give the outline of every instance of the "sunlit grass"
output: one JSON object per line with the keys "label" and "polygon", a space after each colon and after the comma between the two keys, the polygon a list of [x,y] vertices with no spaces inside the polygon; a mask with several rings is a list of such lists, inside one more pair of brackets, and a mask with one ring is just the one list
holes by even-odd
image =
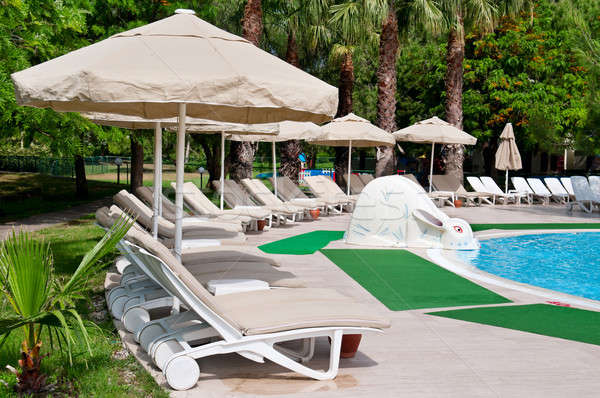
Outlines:
{"label": "sunlit grass", "polygon": [[[49,377],[49,383],[56,383],[56,396],[133,397],[168,397],[167,392],[160,388],[146,371],[130,356],[124,359],[113,358],[113,353],[122,349],[122,345],[108,315],[102,322],[94,318],[99,310],[106,310],[105,305],[97,309],[91,304],[100,302],[104,294],[103,284],[106,272],[101,272],[90,281],[90,289],[87,295],[89,302],[82,302],[78,309],[83,317],[94,324],[90,330],[93,352],[91,358],[83,345],[74,350],[77,354],[73,360],[73,366],[69,366],[68,361],[50,347],[47,339],[44,340],[43,354],[50,354],[43,360],[43,370]],[[94,224],[92,215],[65,224],[35,232],[35,236],[50,242],[54,257],[54,265],[57,274],[66,278],[76,269],[83,255],[100,240],[104,232]],[[0,382],[0,396],[18,396],[11,390],[16,381],[14,375],[4,368],[7,364],[16,368],[22,335],[16,333],[10,336],[0,351],[0,379],[7,383],[8,387]],[[10,311],[6,302],[1,302],[0,311],[3,315]],[[106,261],[114,259],[114,255]]]}

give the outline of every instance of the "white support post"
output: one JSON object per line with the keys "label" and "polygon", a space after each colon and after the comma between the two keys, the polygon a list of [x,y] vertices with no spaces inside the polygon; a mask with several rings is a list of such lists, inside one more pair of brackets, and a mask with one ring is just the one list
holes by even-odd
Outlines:
{"label": "white support post", "polygon": [[162,130],[160,121],[155,123],[154,158],[154,168],[153,211],[152,230],[153,236],[156,240],[158,236],[158,221],[160,213],[160,208],[162,196],[161,166],[162,148]]}
{"label": "white support post", "polygon": [[435,142],[432,143],[431,157],[430,168],[429,187],[429,191],[431,194],[432,190],[432,177],[433,173],[434,157],[434,152]]}
{"label": "white support post", "polygon": [[225,161],[225,133],[223,130],[221,133],[221,164],[220,187],[220,209],[223,210],[224,208],[224,183],[225,175],[224,177],[225,169],[224,165]]}
{"label": "white support post", "polygon": [[509,172],[507,167],[505,174],[505,194],[508,194],[508,174]]}
{"label": "white support post", "polygon": [[565,148],[564,153],[564,163],[563,168],[565,172],[567,169],[567,162],[568,152],[568,148]]}
{"label": "white support post", "polygon": [[277,196],[277,170],[276,161],[277,163],[276,154],[276,146],[275,139],[272,143],[272,151],[273,171],[274,191],[275,196]]}
{"label": "white support post", "polygon": [[352,144],[352,140],[349,141],[348,160],[348,166],[347,185],[347,194],[349,197],[350,193],[350,188],[351,168],[351,158]]}
{"label": "white support post", "polygon": [[176,207],[175,234],[175,254],[178,259],[181,259],[182,239],[183,209],[183,194],[184,174],[185,140],[186,118],[186,104],[184,103],[179,104],[178,127],[177,137],[176,156],[176,199],[175,203]]}

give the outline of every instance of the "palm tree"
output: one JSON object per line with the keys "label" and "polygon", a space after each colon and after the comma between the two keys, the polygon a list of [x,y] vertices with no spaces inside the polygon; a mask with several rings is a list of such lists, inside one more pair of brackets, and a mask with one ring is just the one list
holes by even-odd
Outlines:
{"label": "palm tree", "polygon": [[[464,1],[450,0],[439,0],[439,8],[443,13],[449,27],[448,34],[446,59],[447,69],[445,77],[446,101],[446,120],[461,130],[463,126],[462,96],[463,84],[463,65],[465,45],[464,39],[466,30],[476,30],[483,33],[493,30],[500,16],[515,15],[533,2],[529,0],[468,0]],[[462,182],[463,176],[464,145],[452,144],[444,147],[443,158],[446,174],[456,175]]]}
{"label": "palm tree", "polygon": [[76,302],[85,297],[90,277],[99,271],[107,263],[99,261],[114,249],[115,245],[122,239],[133,223],[131,219],[123,217],[116,223],[84,258],[69,280],[64,283],[54,274],[52,253],[48,244],[36,239],[28,232],[17,233],[13,231],[12,235],[0,244],[0,292],[7,300],[14,314],[0,318],[0,346],[5,343],[9,335],[18,329],[23,331],[24,339],[22,343],[19,362],[20,371],[17,375],[17,391],[28,394],[44,391],[46,377],[40,371],[41,360],[42,336],[48,338],[51,346],[56,345],[67,354],[71,363],[74,343],[80,338],[91,354],[91,348],[86,327],[76,308]]}
{"label": "palm tree", "polygon": [[[240,142],[232,141],[230,148],[230,177],[234,180],[238,181],[244,178],[252,178],[253,170],[253,163],[255,154],[256,146],[249,142]],[[244,15],[242,21],[242,27],[243,37],[258,47],[263,33],[262,12],[262,7],[261,0],[248,0],[244,9]]]}
{"label": "palm tree", "polygon": [[[309,13],[314,21],[309,30],[313,48],[322,45],[328,45],[332,42],[329,58],[332,63],[339,65],[339,76],[338,91],[339,99],[336,117],[344,116],[353,111],[353,100],[352,96],[355,78],[354,74],[353,53],[356,46],[366,43],[372,45],[378,40],[377,28],[387,14],[388,5],[386,0],[358,0],[342,1],[312,0]],[[337,182],[341,183],[340,178],[347,173],[347,149],[342,147],[335,147],[335,169]]]}
{"label": "palm tree", "polygon": [[[265,20],[266,32],[272,32],[271,35],[283,38],[286,38],[285,61],[300,69],[299,45],[298,40],[303,40],[302,33],[299,27],[302,21],[306,16],[306,7],[304,2],[297,0],[290,0],[283,2],[277,1],[270,5],[265,13]],[[302,144],[300,140],[290,140],[279,143],[280,153],[280,173],[284,176],[288,177],[294,181],[298,180],[301,167],[299,156],[303,149]]]}
{"label": "palm tree", "polygon": [[[411,25],[417,24],[429,31],[438,31],[442,22],[442,16],[440,11],[433,0],[426,0],[420,1],[408,0],[398,1],[390,0],[388,7],[388,13],[382,24],[379,45],[379,66],[377,72],[378,95],[377,104],[377,126],[391,133],[397,129],[395,120],[397,83],[396,61],[399,45],[398,15],[402,23],[403,31],[406,32]],[[393,174],[395,166],[395,154],[394,147],[384,147],[377,148],[376,176]]]}

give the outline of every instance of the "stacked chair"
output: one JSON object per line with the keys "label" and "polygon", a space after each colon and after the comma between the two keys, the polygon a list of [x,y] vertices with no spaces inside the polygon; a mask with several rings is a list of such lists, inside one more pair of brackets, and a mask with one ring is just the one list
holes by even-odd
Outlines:
{"label": "stacked chair", "polygon": [[256,202],[266,207],[275,212],[291,215],[292,221],[301,220],[310,209],[304,206],[284,202],[272,193],[262,182],[257,179],[251,179],[247,178],[240,181],[244,187],[250,194]]}
{"label": "stacked chair", "polygon": [[[311,208],[316,207],[326,213],[330,210],[333,210],[338,204],[338,200],[329,200],[321,198],[309,198],[288,176],[281,176],[277,178],[278,190],[278,196],[283,200],[290,203]],[[273,185],[273,179],[271,176],[270,180]]]}
{"label": "stacked chair", "polygon": [[468,192],[456,177],[449,175],[432,175],[432,184],[436,190],[440,191],[453,192],[455,198],[462,199],[466,205],[480,205],[483,203],[493,205],[493,195],[488,193],[480,192]]}
{"label": "stacked chair", "polygon": [[304,181],[313,195],[321,200],[331,203],[335,203],[339,208],[339,212],[341,212],[345,209],[350,212],[353,208],[358,196],[345,194],[333,180],[323,175],[319,175],[317,176],[308,176],[304,178]]}
{"label": "stacked chair", "polygon": [[[116,264],[121,274],[120,282],[106,294],[111,313],[120,320],[164,375],[169,385],[174,389],[183,390],[194,387],[201,373],[196,359],[219,354],[236,353],[258,363],[263,363],[265,358],[304,376],[318,380],[333,379],[338,372],[341,344],[343,334],[360,334],[371,331],[379,332],[389,326],[389,321],[372,313],[372,309],[334,290],[311,288],[288,272],[277,270],[275,262],[248,247],[203,247],[178,259],[160,241],[154,240],[139,224],[135,222],[118,246],[123,256]],[[327,371],[314,370],[307,366],[315,351],[315,338],[331,338],[329,367]],[[127,216],[117,207],[99,209],[96,215],[98,223],[107,229]],[[294,350],[279,343],[296,340],[302,342],[299,350]]]}

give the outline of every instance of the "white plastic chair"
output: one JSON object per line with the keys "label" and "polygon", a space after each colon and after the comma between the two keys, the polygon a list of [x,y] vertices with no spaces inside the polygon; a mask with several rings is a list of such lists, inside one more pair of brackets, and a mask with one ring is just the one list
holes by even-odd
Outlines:
{"label": "white plastic chair", "polygon": [[516,204],[520,204],[523,197],[527,197],[527,195],[519,190],[515,191],[508,191],[508,193],[504,193],[492,178],[488,176],[481,176],[480,178],[485,187],[492,193],[498,197],[502,199],[504,204],[508,204],[509,201],[512,201]]}
{"label": "white plastic chair", "polygon": [[569,199],[568,194],[552,194],[539,178],[528,178],[527,181],[534,192],[538,197],[542,197],[546,198],[551,199],[560,204],[566,203]]}
{"label": "white plastic chair", "polygon": [[[573,195],[568,192],[558,178],[554,177],[545,177],[544,181],[546,185],[549,189],[553,195],[561,196],[566,198],[567,203]],[[570,179],[569,182],[570,184]]]}
{"label": "white plastic chair", "polygon": [[584,211],[588,213],[592,213],[594,206],[600,205],[600,196],[596,195],[591,189],[587,179],[582,176],[574,176],[570,178],[575,195],[575,201],[568,202],[568,210],[572,211],[573,206],[576,205]]}

